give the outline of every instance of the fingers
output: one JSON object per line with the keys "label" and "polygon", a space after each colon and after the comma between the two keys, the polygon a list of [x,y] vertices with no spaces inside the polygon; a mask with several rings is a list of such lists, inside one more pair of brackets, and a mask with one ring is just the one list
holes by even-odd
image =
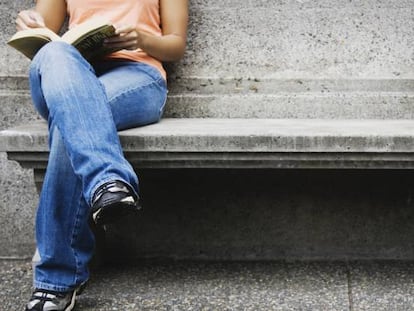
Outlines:
{"label": "fingers", "polygon": [[137,30],[136,29],[134,26],[128,25],[121,25],[116,27],[115,34],[118,35],[126,34]]}
{"label": "fingers", "polygon": [[34,28],[45,27],[45,25],[44,21],[42,17],[39,13],[32,10],[24,10],[19,13],[16,19],[16,28],[19,30]]}
{"label": "fingers", "polygon": [[107,47],[115,48],[133,50],[139,48],[139,34],[135,27],[128,25],[124,25],[116,27],[115,36],[106,39],[104,43]]}

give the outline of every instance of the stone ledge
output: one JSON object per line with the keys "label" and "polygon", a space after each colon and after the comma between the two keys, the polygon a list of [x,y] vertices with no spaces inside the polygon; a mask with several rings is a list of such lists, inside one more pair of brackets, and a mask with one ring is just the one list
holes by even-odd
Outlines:
{"label": "stone ledge", "polygon": [[[226,118],[321,119],[414,119],[414,79],[278,79],[194,77],[176,77],[169,81],[169,95],[164,114],[164,118]],[[27,77],[21,76],[0,76],[0,100],[2,104],[0,108],[0,123],[3,129],[23,123],[18,118],[34,120],[38,115],[34,110],[31,100]]]}
{"label": "stone ledge", "polygon": [[[163,119],[160,123],[123,131],[119,133],[126,156],[136,167],[143,168],[405,168],[414,168],[414,120],[328,120],[306,119]],[[48,146],[47,125],[43,122],[36,122],[0,132],[0,150],[8,153],[9,159],[19,161],[22,166],[38,169],[44,169],[47,161]]]}

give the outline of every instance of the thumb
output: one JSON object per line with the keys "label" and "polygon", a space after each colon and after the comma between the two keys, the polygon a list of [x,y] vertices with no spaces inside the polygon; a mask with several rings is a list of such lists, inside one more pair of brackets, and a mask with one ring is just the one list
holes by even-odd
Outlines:
{"label": "thumb", "polygon": [[46,27],[45,24],[43,17],[38,13],[34,11],[31,11],[30,14],[31,19],[39,26],[42,27]]}

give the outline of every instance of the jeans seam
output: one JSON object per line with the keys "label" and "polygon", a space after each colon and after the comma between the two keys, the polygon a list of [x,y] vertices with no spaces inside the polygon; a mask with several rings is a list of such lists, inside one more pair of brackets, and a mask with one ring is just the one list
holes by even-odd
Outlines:
{"label": "jeans seam", "polygon": [[[73,248],[73,244],[76,239],[78,235],[80,219],[81,209],[81,204],[76,205],[78,206],[75,216],[75,221],[74,221],[72,233],[70,243],[71,250],[75,260],[75,264],[76,268],[74,278],[74,284],[77,284],[79,277],[79,269],[81,265],[79,262],[78,255],[74,247]],[[79,198],[80,202],[81,198]]]}
{"label": "jeans seam", "polygon": [[162,78],[157,79],[157,80],[152,77],[151,78],[152,80],[146,84],[137,86],[138,87],[134,87],[126,89],[124,92],[118,94],[110,99],[108,99],[108,103],[110,104],[126,94],[128,94],[138,90],[143,89],[150,86],[158,85],[162,87],[160,84]]}

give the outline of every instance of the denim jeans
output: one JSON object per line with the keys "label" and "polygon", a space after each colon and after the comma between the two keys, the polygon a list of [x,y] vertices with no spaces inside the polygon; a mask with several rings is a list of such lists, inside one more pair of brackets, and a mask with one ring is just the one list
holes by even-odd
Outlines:
{"label": "denim jeans", "polygon": [[127,61],[104,61],[91,65],[70,45],[60,42],[52,42],[43,47],[36,55],[31,64],[29,77],[34,106],[42,117],[48,121],[50,155],[37,211],[36,222],[36,239],[40,260],[35,266],[34,277],[34,287],[59,291],[65,291],[73,289],[86,281],[89,277],[88,264],[94,250],[94,237],[88,224],[92,197],[98,187],[111,180],[122,180],[139,192],[138,178],[123,154],[117,131],[157,122],[162,115],[167,93],[165,81],[157,69],[145,64]]}

